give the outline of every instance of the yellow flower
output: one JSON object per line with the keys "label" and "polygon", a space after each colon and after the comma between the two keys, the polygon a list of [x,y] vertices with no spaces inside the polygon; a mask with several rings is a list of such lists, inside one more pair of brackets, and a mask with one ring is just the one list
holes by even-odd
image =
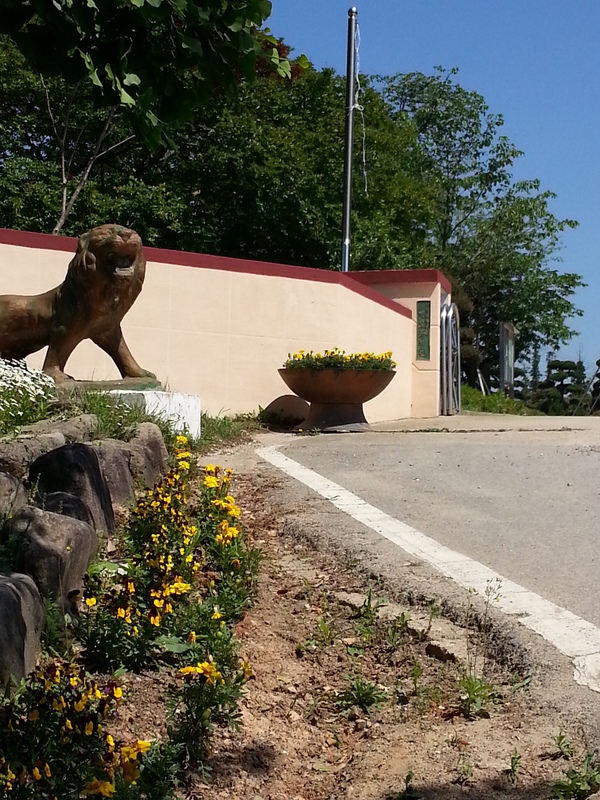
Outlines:
{"label": "yellow flower", "polygon": [[86,723],[85,730],[85,735],[87,736],[91,736],[93,732],[93,722],[90,721]]}
{"label": "yellow flower", "polygon": [[109,734],[107,734],[106,738],[106,742],[111,752],[114,750],[115,744],[113,737]]}
{"label": "yellow flower", "polygon": [[88,795],[99,795],[105,797],[109,797],[113,795],[115,791],[114,785],[111,782],[95,779],[92,781],[87,783],[83,791],[83,794]]}
{"label": "yellow flower", "polygon": [[200,663],[196,666],[188,666],[180,669],[180,673],[185,675],[198,674],[203,675],[209,685],[213,685],[217,682],[224,683],[224,680],[222,674],[213,662],[206,661]]}
{"label": "yellow flower", "polygon": [[151,743],[150,741],[142,740],[137,740],[136,745],[137,750],[141,753],[144,753],[151,749]]}
{"label": "yellow flower", "polygon": [[213,476],[207,475],[204,479],[204,486],[207,488],[216,488],[219,486],[219,482],[217,478]]}
{"label": "yellow flower", "polygon": [[85,600],[87,607],[92,607],[96,605],[97,601],[95,597],[90,597]]}
{"label": "yellow flower", "polygon": [[117,686],[113,688],[113,693],[114,697],[118,699],[122,698],[123,693],[121,687]]}
{"label": "yellow flower", "polygon": [[32,771],[32,775],[35,780],[37,781],[41,780],[42,775],[37,767],[34,767]]}
{"label": "yellow flower", "polygon": [[188,443],[188,439],[187,436],[183,435],[178,435],[176,438],[176,443],[179,445],[184,445]]}
{"label": "yellow flower", "polygon": [[74,709],[78,712],[79,712],[83,711],[86,705],[86,700],[82,697],[81,699],[74,703]]}
{"label": "yellow flower", "polygon": [[197,637],[195,631],[190,631],[189,635],[188,636],[188,641],[192,643],[195,643],[197,639]]}
{"label": "yellow flower", "polygon": [[47,778],[51,777],[51,771],[50,766],[46,763],[45,762],[44,768],[44,772]]}
{"label": "yellow flower", "polygon": [[214,609],[213,613],[211,618],[214,620],[218,620],[222,618],[222,614],[219,610],[217,606],[215,606]]}
{"label": "yellow flower", "polygon": [[117,611],[117,616],[122,619],[124,619],[126,614],[125,609],[124,609],[120,607]]}
{"label": "yellow flower", "polygon": [[244,680],[249,680],[254,675],[251,663],[245,660],[241,662],[241,669],[244,676]]}

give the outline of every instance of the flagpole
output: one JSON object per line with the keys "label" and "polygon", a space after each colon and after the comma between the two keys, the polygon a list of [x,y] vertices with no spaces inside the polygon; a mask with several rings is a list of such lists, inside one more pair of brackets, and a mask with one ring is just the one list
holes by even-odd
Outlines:
{"label": "flagpole", "polygon": [[346,105],[345,128],[344,158],[343,200],[341,272],[349,272],[350,263],[352,167],[356,73],[356,42],[357,10],[355,6],[348,10],[348,32],[346,82]]}

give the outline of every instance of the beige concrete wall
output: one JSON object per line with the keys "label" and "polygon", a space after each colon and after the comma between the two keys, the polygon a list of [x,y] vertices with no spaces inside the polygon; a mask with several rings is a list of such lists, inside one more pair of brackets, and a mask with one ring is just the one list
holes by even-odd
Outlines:
{"label": "beige concrete wall", "polygon": [[[289,352],[338,346],[347,351],[391,351],[398,364],[397,375],[387,389],[364,407],[368,419],[373,422],[411,417],[415,324],[411,319],[365,295],[371,290],[352,291],[347,282],[325,282],[278,275],[185,266],[149,260],[144,290],[123,322],[124,335],[137,361],[173,390],[199,394],[204,410],[212,414],[252,412],[288,391],[277,372]],[[68,252],[0,244],[0,294],[37,294],[61,283],[71,256]],[[76,378],[101,380],[119,377],[113,362],[89,340],[79,345],[67,363],[67,372]],[[31,366],[42,366],[43,351],[28,358]]]}
{"label": "beige concrete wall", "polygon": [[[410,309],[415,322],[411,347],[412,381],[411,417],[431,417],[438,416],[440,412],[440,322],[442,295],[442,288],[438,282],[391,283],[375,282],[371,287],[386,297],[395,301]],[[416,360],[416,317],[417,301],[426,300],[431,301],[430,354],[431,358],[427,360]]]}

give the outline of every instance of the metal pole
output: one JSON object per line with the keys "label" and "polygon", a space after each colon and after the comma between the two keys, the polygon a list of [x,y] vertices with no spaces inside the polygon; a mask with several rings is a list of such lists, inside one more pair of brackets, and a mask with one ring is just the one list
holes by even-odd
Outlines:
{"label": "metal pole", "polygon": [[357,10],[355,6],[348,10],[348,30],[346,84],[346,107],[345,130],[344,163],[342,238],[342,249],[341,268],[342,272],[348,272],[350,264],[350,241],[351,207],[352,169],[355,94],[356,74],[356,40]]}

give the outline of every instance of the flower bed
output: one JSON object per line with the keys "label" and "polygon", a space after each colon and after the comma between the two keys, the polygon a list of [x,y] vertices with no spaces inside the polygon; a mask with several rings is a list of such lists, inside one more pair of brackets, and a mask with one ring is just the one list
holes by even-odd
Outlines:
{"label": "flower bed", "polygon": [[395,369],[397,365],[392,359],[392,351],[377,355],[369,352],[347,354],[338,347],[331,350],[326,350],[322,353],[305,352],[301,350],[293,354],[288,354],[288,358],[283,365],[285,369],[306,368],[316,370],[320,370],[328,368],[350,370],[358,369],[363,370],[385,370],[390,371]]}
{"label": "flower bed", "polygon": [[[215,725],[234,725],[239,718],[237,704],[244,684],[253,673],[249,664],[240,661],[231,629],[252,598],[260,555],[248,545],[239,521],[240,511],[230,490],[231,472],[209,464],[194,482],[192,460],[185,437],[178,437],[173,470],[140,499],[123,532],[118,560],[91,565],[79,614],[75,620],[68,619],[68,658],[46,658],[42,667],[27,678],[12,698],[5,698],[0,708],[0,796],[9,791],[14,798],[52,798],[102,796],[164,800],[173,796],[176,781],[190,765],[203,770]],[[115,742],[110,730],[123,694],[116,676],[124,672],[168,668],[178,677],[168,702],[171,709],[168,740],[153,743],[137,740],[132,743]]]}

